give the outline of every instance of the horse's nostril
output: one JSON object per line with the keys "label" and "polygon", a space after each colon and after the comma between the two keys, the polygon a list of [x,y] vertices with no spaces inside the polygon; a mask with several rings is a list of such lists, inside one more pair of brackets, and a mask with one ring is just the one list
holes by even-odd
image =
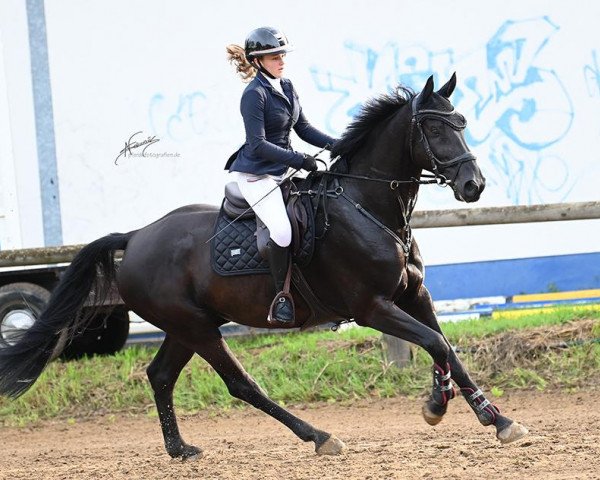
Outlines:
{"label": "horse's nostril", "polygon": [[470,180],[465,184],[464,191],[466,196],[469,197],[473,197],[479,193],[479,188],[475,182],[471,180]]}

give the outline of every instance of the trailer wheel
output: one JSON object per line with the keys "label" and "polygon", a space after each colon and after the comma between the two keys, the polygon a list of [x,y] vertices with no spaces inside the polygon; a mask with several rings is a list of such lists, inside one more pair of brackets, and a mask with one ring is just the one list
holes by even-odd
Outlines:
{"label": "trailer wheel", "polygon": [[[17,282],[0,287],[0,348],[16,344],[26,330],[30,328],[39,316],[47,304],[51,294],[48,290],[36,284],[25,282]],[[61,336],[51,357],[51,361],[57,358],[64,346],[66,338],[66,331]]]}
{"label": "trailer wheel", "polygon": [[74,337],[71,342],[67,344],[62,354],[62,358],[71,359],[80,358],[84,356],[101,355],[111,355],[121,350],[126,342],[129,332],[129,322],[128,311],[123,308],[116,308],[107,317],[105,313],[99,312],[86,329],[86,330]]}
{"label": "trailer wheel", "polygon": [[7,285],[0,287],[0,348],[16,344],[23,333],[31,327],[39,316],[50,298],[50,292],[44,288],[35,284],[21,282]]}

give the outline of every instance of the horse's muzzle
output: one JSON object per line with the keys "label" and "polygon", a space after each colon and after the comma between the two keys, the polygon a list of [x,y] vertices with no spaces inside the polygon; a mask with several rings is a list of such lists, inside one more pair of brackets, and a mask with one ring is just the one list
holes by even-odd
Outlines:
{"label": "horse's muzzle", "polygon": [[469,180],[462,185],[462,189],[459,185],[454,184],[454,193],[457,200],[466,202],[470,203],[478,201],[485,187],[485,179],[483,178],[479,181]]}

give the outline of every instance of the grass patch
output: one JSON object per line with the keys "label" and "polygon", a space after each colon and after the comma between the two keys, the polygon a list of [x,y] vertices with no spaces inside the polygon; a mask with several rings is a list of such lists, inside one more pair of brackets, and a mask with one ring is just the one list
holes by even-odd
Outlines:
{"label": "grass patch", "polygon": [[[246,339],[232,339],[228,343],[247,370],[275,401],[285,405],[315,402],[350,401],[361,398],[425,394],[431,386],[430,358],[422,349],[418,349],[412,363],[400,370],[389,364],[381,347],[381,335],[374,330],[355,328],[337,332],[320,332],[267,335]],[[577,389],[600,383],[600,344],[581,340],[600,337],[600,306],[590,309],[560,307],[531,314],[509,315],[442,325],[451,341],[466,352],[460,355],[471,374],[483,386],[501,396],[507,388],[558,388]],[[131,347],[112,357],[97,357],[68,362],[56,361],[49,366],[32,389],[17,400],[0,399],[0,423],[7,425],[25,425],[44,419],[57,418],[72,422],[89,416],[122,412],[156,415],[151,389],[144,371],[156,352],[156,348]],[[231,408],[243,405],[229,395],[222,381],[202,359],[195,357],[183,371],[175,390],[175,405],[180,413],[192,413],[209,408]],[[566,349],[554,344],[571,340],[575,343]]]}

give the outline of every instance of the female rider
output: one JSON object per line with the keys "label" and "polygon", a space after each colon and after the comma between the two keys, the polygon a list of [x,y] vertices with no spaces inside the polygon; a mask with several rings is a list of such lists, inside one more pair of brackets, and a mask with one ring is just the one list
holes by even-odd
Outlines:
{"label": "female rider", "polygon": [[267,246],[267,258],[274,281],[277,293],[270,310],[270,319],[289,324],[294,321],[294,311],[292,302],[282,291],[290,259],[288,248],[291,242],[291,229],[280,188],[274,188],[284,178],[289,167],[311,171],[317,170],[317,165],[314,157],[291,150],[290,134],[292,127],[302,140],[317,147],[331,147],[336,140],[311,126],[302,111],[297,94],[290,80],[283,78],[286,53],[292,49],[285,35],[279,30],[267,26],[252,31],[247,37],[244,48],[238,45],[229,45],[227,49],[229,62],[234,64],[243,81],[250,82],[243,93],[240,108],[246,132],[246,142],[227,164],[232,180],[236,181],[242,194],[249,204],[253,205],[260,200],[253,208],[256,214],[269,230],[270,237]]}

